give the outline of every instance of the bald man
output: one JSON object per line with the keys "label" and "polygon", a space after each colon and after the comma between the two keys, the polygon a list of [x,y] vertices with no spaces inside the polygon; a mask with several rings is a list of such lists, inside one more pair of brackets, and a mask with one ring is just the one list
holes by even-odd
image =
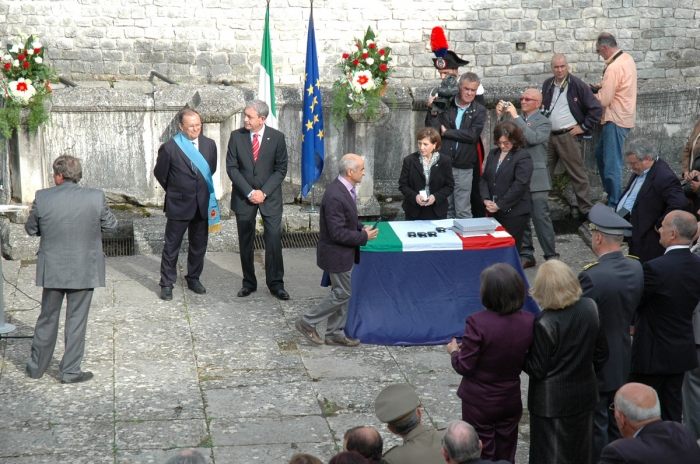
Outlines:
{"label": "bald man", "polygon": [[655,390],[649,386],[638,383],[628,383],[620,388],[616,395],[614,405],[617,425],[624,438],[615,441],[606,446],[603,450],[599,464],[625,463],[646,464],[668,463],[681,464],[700,463],[700,449],[693,436],[684,426],[677,422],[661,420],[659,400]]}
{"label": "bald man", "polygon": [[[377,237],[378,229],[363,225],[358,218],[355,187],[365,174],[364,160],[356,154],[347,154],[339,161],[339,176],[327,187],[320,205],[319,238],[317,249],[317,265],[329,275],[332,289],[328,296],[296,321],[295,327],[307,340],[316,345],[326,344],[350,347],[359,345],[360,341],[348,337],[344,331],[349,303],[352,292],[351,283],[352,266],[359,263],[361,246]],[[327,321],[325,336],[321,338],[315,327],[322,321]]]}
{"label": "bald man", "polygon": [[[560,258],[555,249],[555,237],[548,206],[548,196],[552,186],[550,177],[547,167],[547,150],[552,125],[548,118],[543,115],[539,110],[542,103],[542,93],[536,89],[528,89],[521,95],[520,102],[522,114],[518,115],[514,105],[510,103],[506,106],[504,101],[500,101],[496,108],[496,113],[499,119],[508,114],[512,120],[522,131],[526,143],[525,147],[531,156],[534,167],[530,185],[533,203],[533,209],[531,216],[545,260]],[[536,266],[531,228],[528,221],[523,236],[522,247],[520,252],[523,269]]]}
{"label": "bald man", "polygon": [[356,451],[366,458],[369,464],[380,463],[383,451],[383,441],[377,430],[371,427],[360,427],[350,428],[344,435],[343,448],[344,451]]}

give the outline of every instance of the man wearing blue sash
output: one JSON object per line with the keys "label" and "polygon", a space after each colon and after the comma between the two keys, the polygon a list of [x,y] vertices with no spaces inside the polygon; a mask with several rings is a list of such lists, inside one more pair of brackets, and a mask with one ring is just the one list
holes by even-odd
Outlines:
{"label": "man wearing blue sash", "polygon": [[173,297],[172,289],[177,277],[177,259],[184,234],[187,230],[189,242],[186,279],[188,288],[198,294],[205,294],[206,290],[199,280],[203,267],[209,232],[215,232],[221,229],[218,206],[214,193],[212,174],[217,170],[217,148],[213,140],[201,135],[202,125],[200,116],[196,111],[187,108],[180,111],[177,116],[180,132],[160,147],[154,172],[156,178],[165,191],[164,211],[167,218],[161,264],[161,299],[170,301]]}

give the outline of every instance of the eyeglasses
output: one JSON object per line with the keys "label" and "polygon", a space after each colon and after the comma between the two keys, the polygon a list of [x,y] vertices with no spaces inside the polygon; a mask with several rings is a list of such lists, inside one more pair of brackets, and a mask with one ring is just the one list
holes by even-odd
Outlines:
{"label": "eyeglasses", "polygon": [[537,101],[536,99],[532,98],[524,97],[520,97],[520,101],[530,102]]}
{"label": "eyeglasses", "polygon": [[608,409],[612,411],[615,411],[616,410],[615,405],[616,404],[612,403],[610,404]]}
{"label": "eyeglasses", "polygon": [[513,143],[510,141],[499,141],[495,143],[499,146],[511,146]]}

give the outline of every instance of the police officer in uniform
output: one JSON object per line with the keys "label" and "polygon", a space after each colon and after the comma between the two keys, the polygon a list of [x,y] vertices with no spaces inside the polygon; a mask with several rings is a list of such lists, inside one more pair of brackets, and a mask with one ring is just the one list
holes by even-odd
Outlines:
{"label": "police officer in uniform", "polygon": [[394,447],[385,453],[382,459],[382,463],[389,464],[420,464],[445,462],[442,452],[442,439],[445,431],[436,431],[426,426],[421,423],[422,413],[419,398],[412,387],[406,384],[395,384],[387,387],[378,395],[375,401],[375,412],[380,421],[387,424],[388,429],[393,433],[402,437],[404,441],[402,445]]}
{"label": "police officer in uniform", "polygon": [[592,298],[598,304],[601,328],[605,333],[609,349],[609,359],[597,375],[600,400],[596,407],[594,419],[594,462],[598,462],[602,449],[610,442],[622,437],[618,429],[614,415],[607,407],[614,402],[615,392],[627,382],[631,360],[631,345],[630,328],[633,316],[641,298],[644,285],[643,267],[636,257],[623,255],[620,249],[625,231],[631,228],[631,224],[605,205],[598,203],[591,208],[589,215],[591,234],[591,245],[599,260],[586,266],[578,276],[584,297]]}

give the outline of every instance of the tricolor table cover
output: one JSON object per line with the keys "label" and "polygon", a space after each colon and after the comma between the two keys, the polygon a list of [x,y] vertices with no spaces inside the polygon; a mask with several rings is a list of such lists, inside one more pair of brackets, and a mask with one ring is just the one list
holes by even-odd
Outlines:
{"label": "tricolor table cover", "polygon": [[[459,337],[463,334],[466,318],[472,313],[483,310],[479,296],[481,271],[492,264],[506,262],[518,270],[527,284],[513,238],[500,226],[494,234],[470,237],[462,237],[449,230],[434,237],[408,237],[407,233],[435,231],[437,227],[450,227],[453,220],[437,221],[380,222],[378,238],[361,248],[360,264],[354,266],[352,274],[352,292],[345,331],[350,337],[359,339],[364,343],[386,345],[423,345],[444,344],[453,337]],[[524,310],[537,314],[541,311],[529,295]]]}

